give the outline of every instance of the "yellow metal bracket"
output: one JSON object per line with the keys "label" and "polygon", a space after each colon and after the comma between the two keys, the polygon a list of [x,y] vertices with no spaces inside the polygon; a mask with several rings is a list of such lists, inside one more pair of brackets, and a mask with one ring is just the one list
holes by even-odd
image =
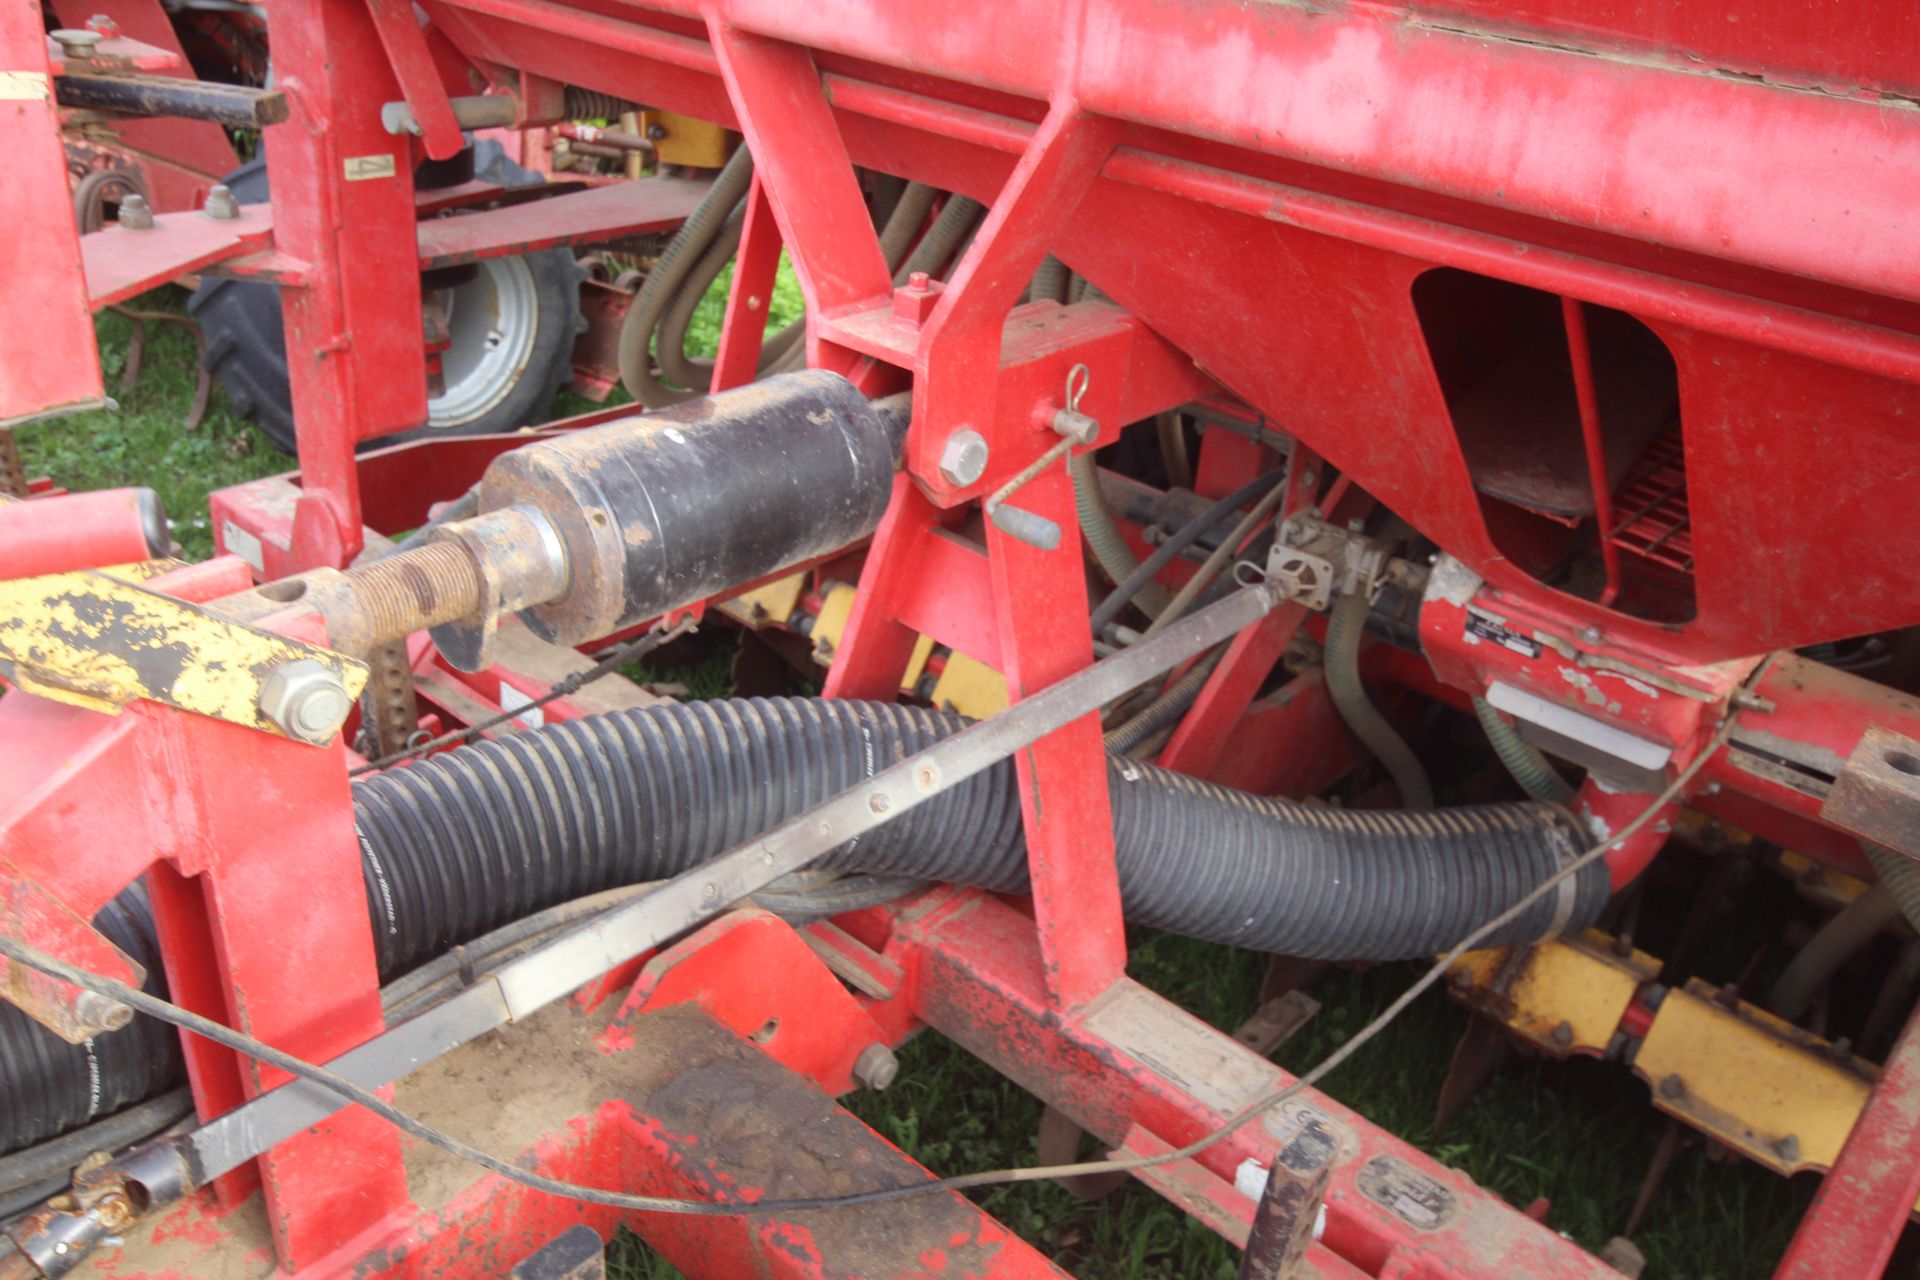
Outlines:
{"label": "yellow metal bracket", "polygon": [[1578,936],[1531,947],[1470,952],[1458,960],[1448,978],[1456,996],[1478,1011],[1506,1025],[1513,1032],[1552,1057],[1605,1053],[1638,989],[1658,976],[1661,964],[1654,956],[1629,948],[1622,952],[1608,935],[1591,929]]}
{"label": "yellow metal bracket", "polygon": [[1648,1081],[1657,1107],[1781,1174],[1831,1167],[1870,1094],[1877,1071],[1869,1064],[1782,1020],[1695,979],[1665,995],[1634,1060],[1634,1070]]}
{"label": "yellow metal bracket", "polygon": [[105,572],[81,571],[0,582],[0,662],[18,688],[57,701],[113,714],[135,700],[146,700],[285,737],[289,735],[260,712],[261,688],[273,670],[293,661],[311,660],[334,672],[350,696],[357,698],[369,675],[365,665],[319,646],[241,624],[193,604],[153,592]]}

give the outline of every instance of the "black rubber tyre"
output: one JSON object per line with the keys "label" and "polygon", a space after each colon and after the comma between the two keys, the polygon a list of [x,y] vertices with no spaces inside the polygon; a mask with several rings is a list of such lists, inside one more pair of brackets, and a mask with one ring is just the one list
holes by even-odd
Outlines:
{"label": "black rubber tyre", "polygon": [[[562,247],[493,261],[474,270],[472,279],[485,281],[479,299],[513,297],[516,317],[535,316],[530,339],[517,324],[505,340],[508,351],[485,377],[463,383],[455,378],[453,351],[448,352],[448,393],[430,403],[430,425],[369,442],[376,446],[423,438],[507,432],[547,419],[556,393],[570,379],[573,342],[586,325],[579,308],[579,284],[585,273],[569,249]],[[187,307],[202,325],[206,367],[220,381],[235,412],[257,426],[282,451],[295,452],[295,437],[280,299],[275,285],[209,278],[196,290]],[[473,147],[473,173],[503,186],[527,185],[541,180],[506,158],[498,143],[484,140]],[[224,179],[239,204],[266,203],[270,194],[264,158],[256,158]],[[490,352],[492,333],[462,341],[455,315],[457,349]],[[476,392],[465,396],[456,394],[463,385]]]}

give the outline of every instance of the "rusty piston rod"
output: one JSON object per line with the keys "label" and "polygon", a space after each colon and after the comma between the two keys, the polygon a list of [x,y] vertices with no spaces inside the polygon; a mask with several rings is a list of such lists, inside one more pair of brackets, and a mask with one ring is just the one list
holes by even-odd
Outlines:
{"label": "rusty piston rod", "polygon": [[908,409],[905,396],[873,403],[837,374],[808,370],[521,447],[496,457],[477,487],[477,515],[432,527],[426,544],[343,570],[313,570],[220,601],[222,611],[247,622],[290,608],[308,608],[324,618],[331,647],[359,657],[417,630],[429,629],[443,656],[464,671],[489,666],[499,619],[515,613],[541,638],[567,646],[590,641],[858,541],[873,531],[887,507]]}

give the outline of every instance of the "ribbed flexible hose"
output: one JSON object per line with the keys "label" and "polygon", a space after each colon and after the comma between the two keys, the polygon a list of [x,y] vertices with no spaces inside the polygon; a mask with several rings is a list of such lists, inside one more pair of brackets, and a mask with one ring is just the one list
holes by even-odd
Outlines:
{"label": "ribbed flexible hose", "polygon": [[1407,809],[1428,810],[1433,807],[1433,793],[1424,768],[1403,738],[1372,702],[1359,675],[1358,652],[1369,605],[1364,595],[1351,593],[1338,597],[1330,610],[1324,645],[1324,672],[1328,693],[1344,723],[1388,771]]}
{"label": "ribbed flexible hose", "polygon": [[1057,258],[1048,254],[1036,270],[1032,281],[1029,296],[1032,301],[1066,302],[1070,274],[1064,264]]}
{"label": "ribbed flexible hose", "polygon": [[1913,860],[1877,844],[1863,841],[1862,848],[1874,869],[1908,921],[1916,930],[1920,930],[1920,865]]}
{"label": "ribbed flexible hose", "polygon": [[1773,985],[1768,997],[1768,1008],[1782,1018],[1798,1021],[1840,968],[1898,918],[1902,910],[1885,879],[1861,892],[1825,922],[1798,952]]}
{"label": "ribbed flexible hose", "polygon": [[[177,1036],[164,1025],[138,1015],[122,1030],[98,1036],[79,1046],[53,1035],[11,1003],[0,1002],[0,1151],[12,1151],[60,1134],[161,1092],[180,1081],[181,1061]],[[163,997],[167,993],[150,910],[143,888],[137,882],[104,906],[94,918],[95,927],[148,972],[144,990]]]}
{"label": "ribbed flexible hose", "polygon": [[1487,699],[1475,696],[1472,700],[1475,714],[1497,756],[1517,784],[1530,796],[1536,799],[1566,805],[1573,801],[1575,790],[1559,773],[1540,750],[1521,737],[1517,729],[1503,718]]}
{"label": "ribbed flexible hose", "polygon": [[[380,971],[387,978],[514,919],[613,886],[670,876],[709,859],[960,729],[958,716],[891,704],[810,698],[671,704],[588,717],[458,749],[354,784],[356,821]],[[1414,813],[1352,811],[1259,798],[1117,758],[1108,762],[1121,893],[1130,920],[1196,937],[1310,958],[1384,961],[1440,952],[1568,863],[1584,841],[1577,820],[1563,808],[1531,802]],[[1027,871],[1015,770],[1006,760],[833,852],[821,866],[1020,891]],[[6,1024],[0,1090],[14,1108],[1,1141],[19,1146],[86,1117],[86,1074],[26,1070],[19,1056],[42,1028]],[[1486,944],[1497,946],[1556,936],[1591,924],[1609,896],[1606,867],[1595,861]],[[171,1034],[136,1018],[126,1048],[100,1057],[121,1104],[169,1085],[179,1049]]]}
{"label": "ribbed flexible hose", "polygon": [[[1098,471],[1092,452],[1070,455],[1069,467],[1073,483],[1078,522],[1089,549],[1105,575],[1116,585],[1124,582],[1141,566],[1114,520],[1098,479]],[[1134,594],[1131,602],[1151,618],[1158,618],[1170,600],[1170,594],[1156,582],[1149,581]]]}
{"label": "ribbed flexible hose", "polygon": [[647,276],[621,326],[618,351],[622,382],[637,401],[650,408],[678,402],[701,393],[676,391],[661,384],[652,371],[651,338],[661,318],[683,284],[720,232],[735,206],[746,194],[752,178],[752,159],[747,147],[741,146],[718,173],[706,195],[673,238]]}
{"label": "ribbed flexible hose", "polygon": [[[812,699],[753,699],[670,705],[584,718],[452,752],[355,784],[356,811],[383,974],[399,970],[517,916],[612,884],[675,875],[836,794],[962,727],[959,717],[894,704]],[[1564,810],[1531,802],[1415,814],[1350,811],[1252,797],[1127,761],[1109,762],[1122,893],[1132,920],[1201,937],[1312,958],[1386,961],[1440,951],[1562,865],[1582,843],[1578,823]],[[1026,864],[1013,765],[1005,761],[828,856],[822,866],[1017,890],[1025,885]],[[1598,863],[1571,882],[1569,904],[1543,902],[1501,940],[1529,940],[1588,923],[1608,896],[1604,869]]]}
{"label": "ribbed flexible hose", "polygon": [[896,269],[893,280],[896,285],[904,284],[912,273],[921,272],[937,277],[972,230],[985,208],[981,203],[964,196],[954,195],[949,197],[941,212],[905,262]]}

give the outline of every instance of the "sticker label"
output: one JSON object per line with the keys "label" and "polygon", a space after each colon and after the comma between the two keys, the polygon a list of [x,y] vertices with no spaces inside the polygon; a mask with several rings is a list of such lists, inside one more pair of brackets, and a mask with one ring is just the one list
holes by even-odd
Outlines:
{"label": "sticker label", "polygon": [[0,71],[0,101],[47,101],[50,97],[50,78],[43,73],[24,71]]}
{"label": "sticker label", "polygon": [[392,154],[379,154],[345,158],[344,172],[346,181],[360,181],[395,177],[396,173],[396,161]]}
{"label": "sticker label", "polygon": [[258,537],[228,519],[222,522],[219,541],[223,551],[241,556],[257,574],[265,574],[265,568],[262,542]]}
{"label": "sticker label", "polygon": [[[511,713],[530,706],[535,698],[502,680],[500,685],[499,702],[502,710]],[[538,706],[513,716],[516,722],[526,729],[538,728],[544,725],[544,710]]]}
{"label": "sticker label", "polygon": [[1540,642],[1522,634],[1491,618],[1470,610],[1466,615],[1464,628],[1470,644],[1483,640],[1490,641],[1530,659],[1538,658],[1543,648]]}
{"label": "sticker label", "polygon": [[1437,1230],[1451,1220],[1457,1211],[1457,1202],[1453,1193],[1439,1182],[1393,1156],[1381,1155],[1369,1160],[1362,1168],[1356,1180],[1360,1192],[1417,1229],[1427,1231]]}

